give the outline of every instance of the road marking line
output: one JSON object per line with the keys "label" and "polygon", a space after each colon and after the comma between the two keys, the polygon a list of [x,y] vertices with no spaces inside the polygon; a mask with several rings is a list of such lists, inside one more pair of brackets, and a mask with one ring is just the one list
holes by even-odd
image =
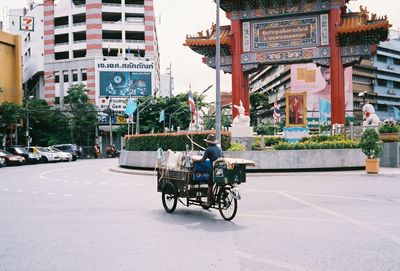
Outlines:
{"label": "road marking line", "polygon": [[65,197],[72,197],[72,194],[64,194]]}
{"label": "road marking line", "polygon": [[270,259],[261,259],[252,254],[247,253],[242,251],[235,247],[234,252],[235,255],[241,258],[243,258],[262,263],[268,265],[291,271],[308,271],[311,269],[300,266],[286,262],[279,261]]}
{"label": "road marking line", "polygon": [[16,190],[16,192],[20,193],[24,191],[25,190]]}
{"label": "road marking line", "polygon": [[68,181],[69,180],[64,180],[61,182],[67,183]]}
{"label": "road marking line", "polygon": [[284,220],[289,220],[304,221],[321,222],[326,223],[324,222],[333,223],[346,223],[344,222],[338,221],[334,219],[324,219],[314,218],[300,217],[296,217],[276,216],[272,215],[256,214],[245,214],[241,213],[237,215],[239,215],[242,217],[261,218],[277,219]]}
{"label": "road marking line", "polygon": [[119,186],[124,186],[126,184],[124,183],[119,183]]}
{"label": "road marking line", "polygon": [[376,234],[386,238],[400,245],[400,237],[396,235],[390,233],[379,229],[375,227],[374,227],[367,223],[350,217],[334,211],[332,211],[328,209],[312,203],[306,201],[291,195],[285,192],[276,192],[279,194],[285,197],[304,205],[311,208],[335,217],[342,220],[349,222],[355,225],[359,226],[372,232]]}
{"label": "road marking line", "polygon": [[46,194],[48,195],[54,195],[55,193],[50,192],[48,193]]}
{"label": "road marking line", "polygon": [[105,182],[102,182],[99,184],[103,185],[107,185],[109,183]]}
{"label": "road marking line", "polygon": [[1,190],[5,191],[9,191],[11,189],[7,188],[4,188]]}
{"label": "road marking line", "polygon": [[32,194],[38,194],[38,192],[36,191],[31,191]]}
{"label": "road marking line", "polygon": [[324,194],[307,193],[297,192],[290,192],[291,194],[308,195],[313,196],[330,198],[343,199],[355,200],[364,201],[374,202],[385,203],[390,203],[390,201],[382,200],[371,199],[354,197],[343,196],[339,196]]}
{"label": "road marking line", "polygon": [[144,184],[135,184],[138,186],[144,186]]}
{"label": "road marking line", "polygon": [[78,181],[74,181],[74,184],[78,184],[79,182]]}
{"label": "road marking line", "polygon": [[89,184],[93,184],[93,182],[86,182],[86,184],[91,185]]}

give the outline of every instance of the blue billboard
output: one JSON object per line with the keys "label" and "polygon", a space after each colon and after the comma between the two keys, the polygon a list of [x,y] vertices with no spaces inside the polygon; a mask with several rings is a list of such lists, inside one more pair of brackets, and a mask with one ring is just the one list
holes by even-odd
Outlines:
{"label": "blue billboard", "polygon": [[151,72],[131,72],[109,71],[100,71],[100,97],[108,96],[113,97],[145,96],[150,96],[152,93],[152,87]]}

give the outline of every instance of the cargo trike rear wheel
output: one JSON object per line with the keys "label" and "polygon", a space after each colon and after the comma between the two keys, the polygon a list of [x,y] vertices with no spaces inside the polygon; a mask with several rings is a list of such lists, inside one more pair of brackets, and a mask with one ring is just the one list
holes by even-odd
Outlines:
{"label": "cargo trike rear wheel", "polygon": [[230,192],[230,188],[229,186],[225,186],[219,189],[217,200],[219,210],[221,215],[224,219],[228,221],[232,220],[235,216],[237,211],[237,201],[234,197],[232,193]]}
{"label": "cargo trike rear wheel", "polygon": [[164,186],[162,192],[162,203],[165,210],[169,213],[173,213],[176,208],[177,204],[178,197],[177,190],[175,186],[172,182],[167,182]]}

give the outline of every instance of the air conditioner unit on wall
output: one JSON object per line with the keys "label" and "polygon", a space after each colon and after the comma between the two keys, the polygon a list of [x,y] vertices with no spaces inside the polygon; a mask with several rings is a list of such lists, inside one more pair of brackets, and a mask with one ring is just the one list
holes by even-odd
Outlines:
{"label": "air conditioner unit on wall", "polygon": [[390,64],[386,67],[390,70],[394,70],[394,65]]}

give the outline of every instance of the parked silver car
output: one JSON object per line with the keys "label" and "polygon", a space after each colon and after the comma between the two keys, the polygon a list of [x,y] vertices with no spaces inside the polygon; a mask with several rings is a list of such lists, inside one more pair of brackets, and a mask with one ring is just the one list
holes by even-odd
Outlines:
{"label": "parked silver car", "polygon": [[46,147],[48,148],[44,148],[50,151],[51,152],[58,154],[60,156],[60,160],[63,161],[68,161],[68,162],[72,161],[73,158],[71,153],[65,152],[58,149],[54,147]]}
{"label": "parked silver car", "polygon": [[29,147],[27,150],[30,152],[36,153],[41,155],[43,162],[56,162],[61,161],[61,158],[59,154],[57,153],[52,152],[43,147],[33,146],[35,147]]}

